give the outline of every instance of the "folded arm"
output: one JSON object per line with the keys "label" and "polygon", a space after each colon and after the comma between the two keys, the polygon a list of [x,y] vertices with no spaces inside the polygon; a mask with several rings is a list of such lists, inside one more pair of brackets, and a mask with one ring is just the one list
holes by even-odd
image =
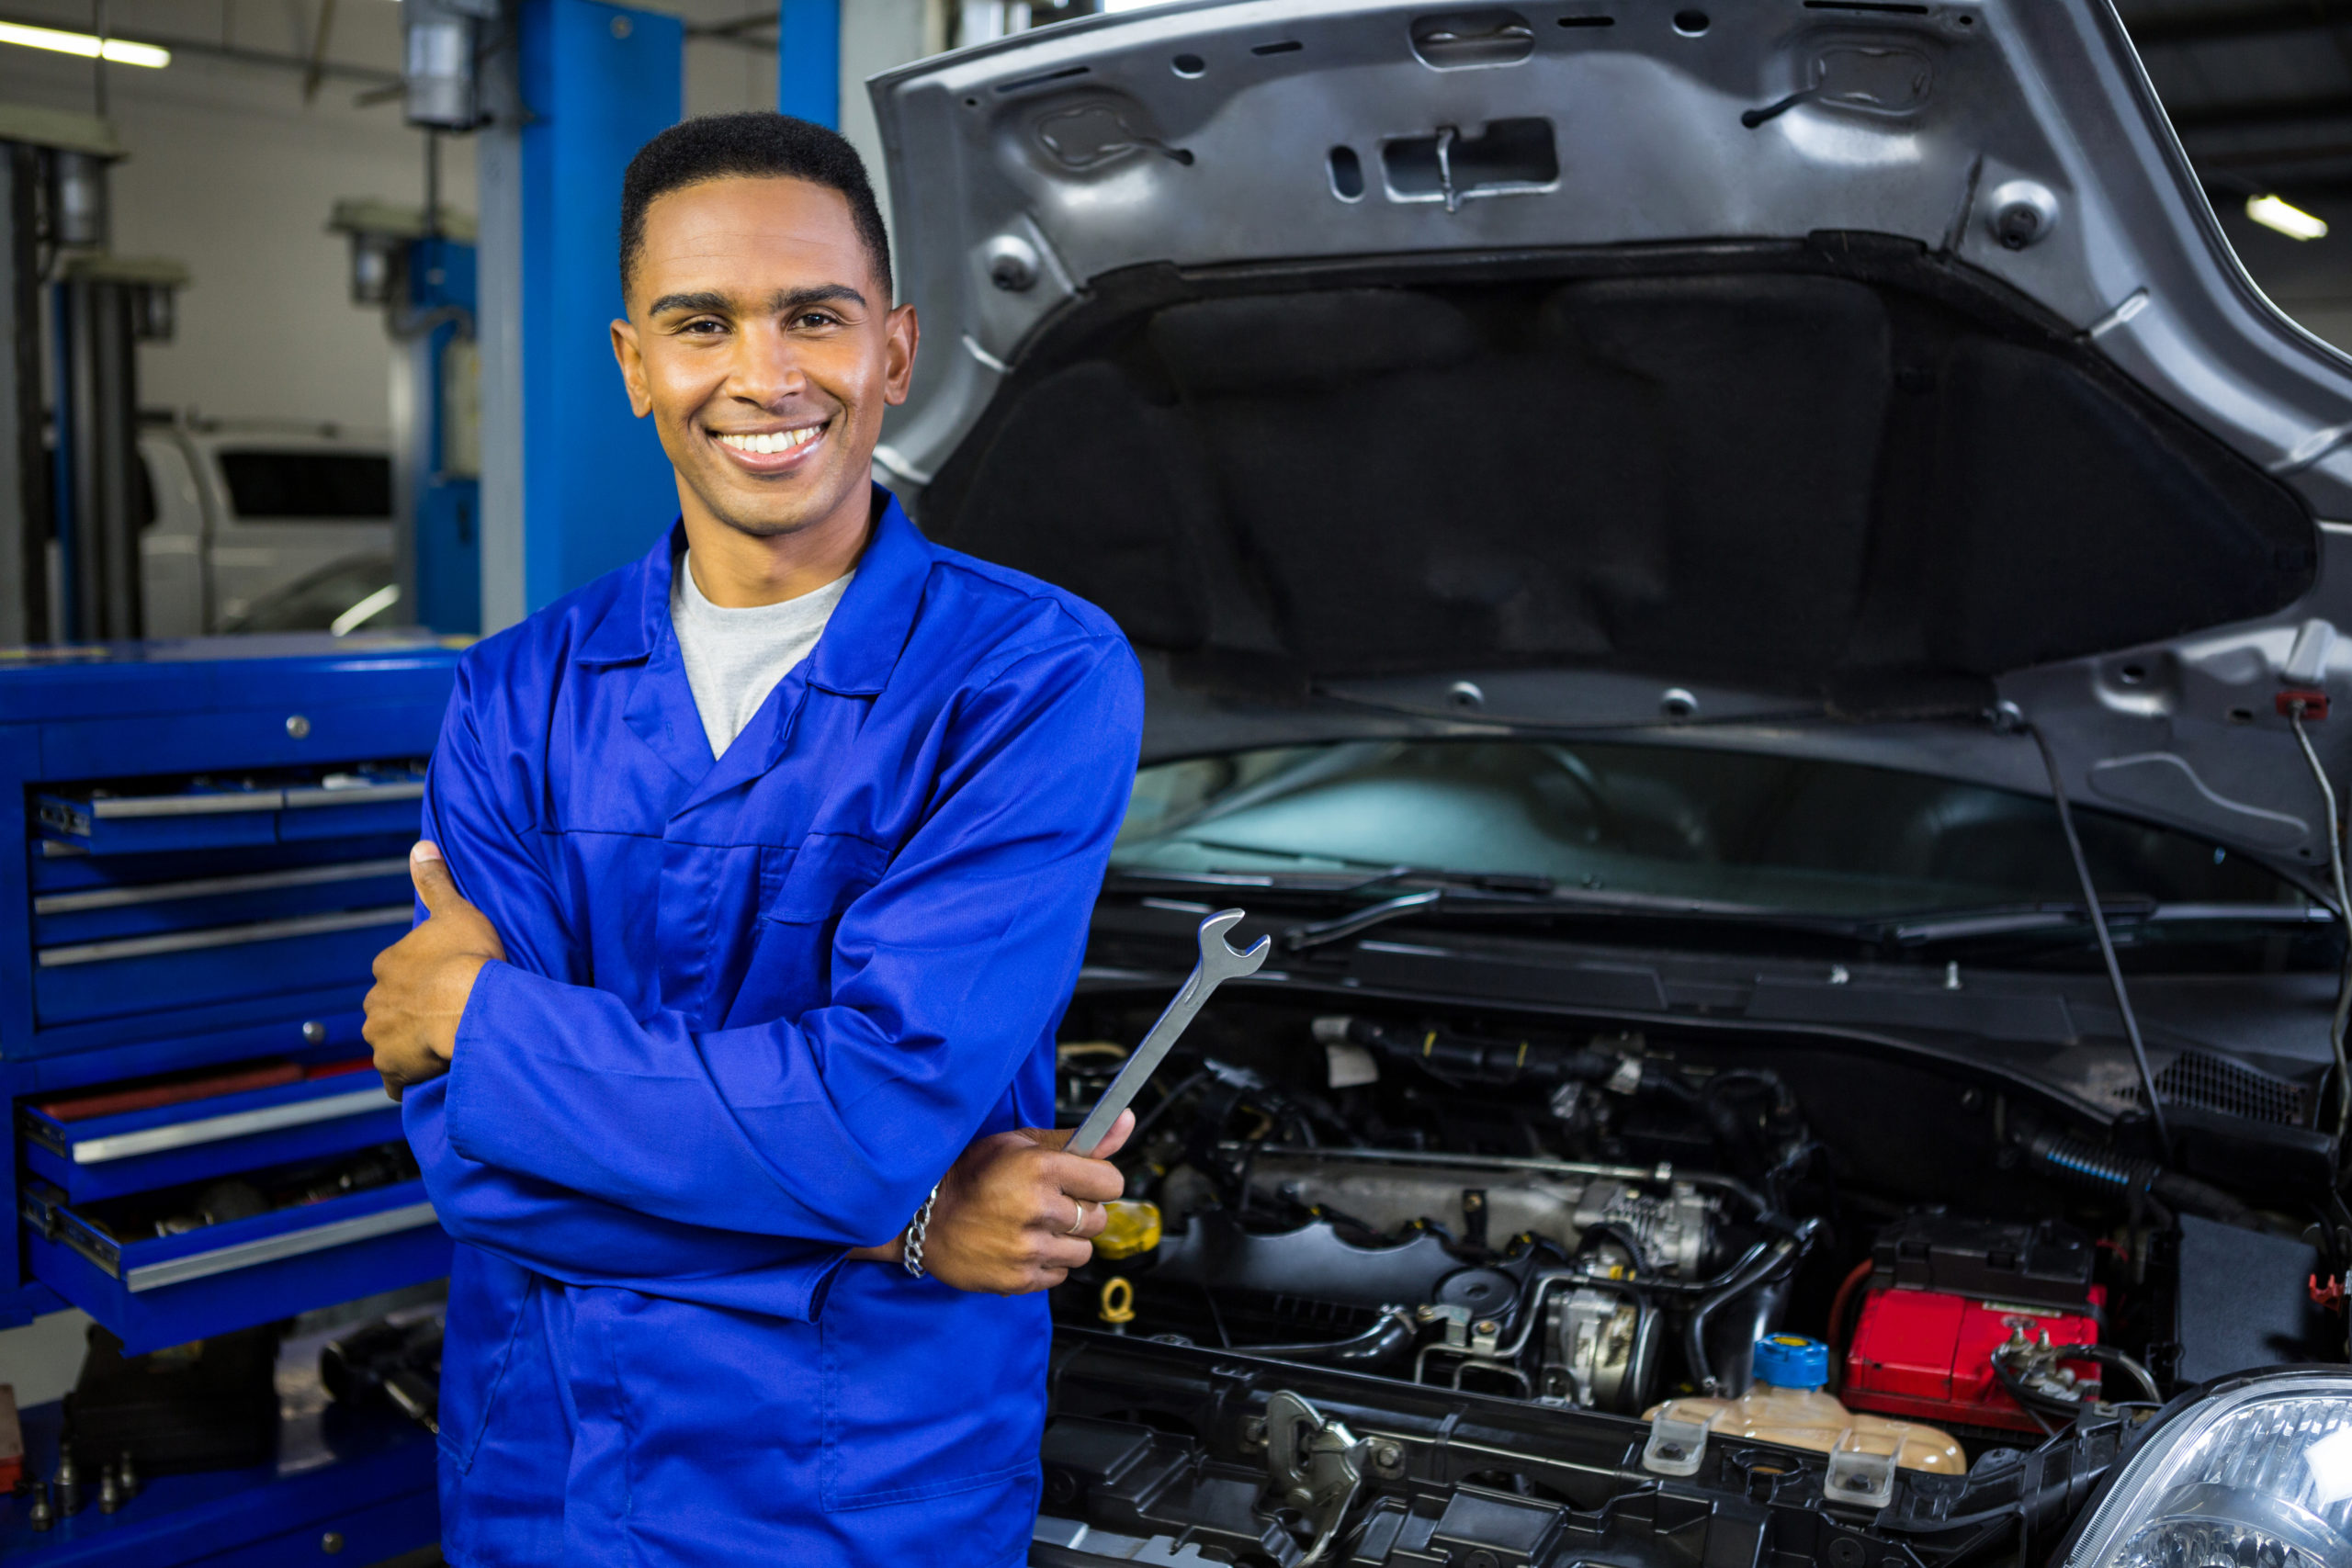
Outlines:
{"label": "folded arm", "polygon": [[[445,1049],[458,1062],[432,1111],[470,1184],[449,1181],[452,1201],[490,1213],[481,1184],[513,1180],[628,1213],[729,1235],[842,1248],[890,1245],[1065,1005],[1080,955],[1089,910],[1125,799],[1141,695],[1125,651],[1084,642],[1035,656],[1027,668],[982,688],[951,724],[929,813],[880,880],[844,909],[832,941],[831,999],[803,1015],[742,1029],[696,1030],[674,1011],[637,1018],[618,998],[580,983],[551,884],[530,851],[532,830],[499,809],[495,779],[458,702],[434,767],[425,821],[492,943],[506,937],[503,960],[455,919],[438,959],[469,965],[460,1013]],[[1101,1185],[1102,1172],[1047,1179],[1034,1158],[1007,1165],[1003,1179],[1043,1197]]]}

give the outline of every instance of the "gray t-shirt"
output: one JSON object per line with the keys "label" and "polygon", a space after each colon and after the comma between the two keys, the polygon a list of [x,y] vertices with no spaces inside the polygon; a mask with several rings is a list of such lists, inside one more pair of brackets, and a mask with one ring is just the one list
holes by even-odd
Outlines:
{"label": "gray t-shirt", "polygon": [[812,650],[854,575],[854,571],[809,593],[776,604],[743,608],[721,607],[710,603],[693,578],[689,553],[680,557],[674,571],[671,610],[690,687],[715,758],[723,755],[775,685]]}

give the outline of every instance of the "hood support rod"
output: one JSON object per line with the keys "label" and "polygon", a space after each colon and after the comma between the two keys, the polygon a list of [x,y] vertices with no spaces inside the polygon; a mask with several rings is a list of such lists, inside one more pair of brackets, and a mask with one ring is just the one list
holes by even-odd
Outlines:
{"label": "hood support rod", "polygon": [[[2335,793],[2306,730],[2305,718],[2312,705],[2301,694],[2287,694],[2284,700],[2290,727],[2322,795],[2327,820],[2330,873],[2337,902],[2336,910],[2339,926],[2352,919],[2352,895],[2347,895],[2346,860]],[[2332,1016],[2330,1036],[2337,1086],[2337,1134],[2340,1141],[2352,1127],[2352,1068],[2347,1068],[2346,1043],[2347,1018],[2352,1018],[2352,928],[2346,928],[2345,968],[2339,978],[2338,998]],[[2324,716],[2325,709],[2324,697],[2316,707],[2317,716]]]}
{"label": "hood support rod", "polygon": [[2134,1059],[2143,1096],[2163,1157],[2171,1158],[2172,1145],[2139,1024],[2130,999],[2105,916],[2075,826],[2056,759],[2039,725],[2027,725],[2042,759],[2064,833]]}

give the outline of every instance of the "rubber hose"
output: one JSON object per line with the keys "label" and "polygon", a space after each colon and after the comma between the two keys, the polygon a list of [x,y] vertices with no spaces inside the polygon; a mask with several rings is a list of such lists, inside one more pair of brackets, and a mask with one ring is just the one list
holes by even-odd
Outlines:
{"label": "rubber hose", "polygon": [[1774,1243],[1747,1267],[1740,1269],[1719,1289],[1699,1301],[1692,1308],[1685,1325],[1685,1350],[1693,1380],[1704,1394],[1714,1395],[1723,1385],[1715,1376],[1704,1343],[1708,1320],[1724,1304],[1747,1292],[1772,1272],[1807,1250],[1821,1222],[1817,1218],[1798,1222],[1790,1235]]}
{"label": "rubber hose", "polygon": [[2031,1159],[2043,1168],[2082,1184],[2104,1188],[2121,1193],[2152,1196],[2169,1207],[2239,1227],[2260,1231],[2267,1229],[2258,1213],[2212,1185],[2165,1168],[2153,1161],[2123,1156],[2072,1134],[2039,1128],[2028,1132],[2021,1140]]}
{"label": "rubber hose", "polygon": [[2119,1348],[2102,1344],[2081,1347],[2081,1358],[2120,1370],[2140,1384],[2148,1400],[2161,1404],[2164,1398],[2151,1373],[2136,1359]]}
{"label": "rubber hose", "polygon": [[1411,1314],[1400,1309],[1387,1309],[1373,1327],[1350,1338],[1335,1341],[1235,1346],[1231,1348],[1239,1353],[1360,1370],[1381,1365],[1395,1359],[1414,1344],[1418,1333]]}

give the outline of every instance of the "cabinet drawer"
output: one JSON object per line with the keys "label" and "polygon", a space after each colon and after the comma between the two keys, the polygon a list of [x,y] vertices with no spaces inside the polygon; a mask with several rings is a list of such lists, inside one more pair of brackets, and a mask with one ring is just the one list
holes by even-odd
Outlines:
{"label": "cabinet drawer", "polygon": [[283,1318],[311,1309],[440,1277],[448,1271],[451,1242],[438,1225],[421,1179],[413,1179],[165,1235],[124,1241],[70,1203],[62,1190],[38,1179],[27,1181],[19,1199],[26,1253],[35,1277],[121,1337],[131,1354]]}
{"label": "cabinet drawer", "polygon": [[45,1026],[346,985],[365,986],[376,953],[392,943],[413,920],[413,904],[407,903],[41,948],[37,952],[34,985],[35,1013]]}
{"label": "cabinet drawer", "polygon": [[232,848],[416,829],[424,790],[423,765],[399,761],[348,770],[262,775],[234,779],[194,778],[131,781],[128,784],[55,785],[35,791],[35,818],[41,836],[97,856]]}
{"label": "cabinet drawer", "polygon": [[[200,874],[170,874],[136,880],[111,879],[36,892],[32,903],[36,947],[62,947],[288,919],[359,908],[386,908],[413,897],[404,852],[279,866],[220,865],[203,867]],[[81,866],[119,870],[123,863],[91,860]]]}
{"label": "cabinet drawer", "polygon": [[28,1104],[18,1111],[25,1166],[63,1193],[68,1203],[85,1203],[247,1170],[332,1156],[400,1139],[399,1106],[385,1096],[377,1075],[362,1069],[105,1115],[63,1120]]}

